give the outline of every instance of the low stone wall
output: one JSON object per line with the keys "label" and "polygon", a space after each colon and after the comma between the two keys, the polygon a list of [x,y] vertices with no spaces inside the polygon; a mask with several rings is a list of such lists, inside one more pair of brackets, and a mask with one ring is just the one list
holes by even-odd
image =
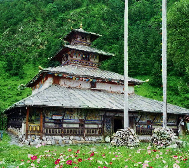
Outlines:
{"label": "low stone wall", "polygon": [[22,143],[28,145],[39,145],[37,144],[46,145],[58,145],[71,144],[75,144],[90,143],[103,142],[103,138],[102,136],[96,137],[85,137],[85,140],[83,137],[77,136],[63,136],[65,137],[57,136],[47,136],[42,138],[42,140],[41,141],[39,136],[37,136],[31,135],[26,141],[24,137],[21,139],[19,137],[20,143]]}

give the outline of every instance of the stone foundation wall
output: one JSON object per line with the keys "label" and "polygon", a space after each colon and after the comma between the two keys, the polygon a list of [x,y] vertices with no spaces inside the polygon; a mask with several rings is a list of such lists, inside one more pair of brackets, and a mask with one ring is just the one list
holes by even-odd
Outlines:
{"label": "stone foundation wall", "polygon": [[42,145],[57,145],[72,144],[89,143],[100,142],[104,142],[103,137],[104,136],[86,136],[85,138],[82,136],[62,136],[64,137],[58,136],[43,136],[43,137],[41,140],[39,135],[28,135],[28,139],[25,139],[25,134],[22,134],[22,128],[15,128],[9,127],[8,130],[8,132],[12,133],[14,135],[19,138],[19,143],[27,145],[33,145],[33,146],[41,144]]}

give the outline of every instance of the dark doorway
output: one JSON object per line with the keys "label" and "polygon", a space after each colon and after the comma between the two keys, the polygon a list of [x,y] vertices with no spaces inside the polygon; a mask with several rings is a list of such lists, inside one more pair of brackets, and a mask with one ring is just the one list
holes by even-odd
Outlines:
{"label": "dark doorway", "polygon": [[90,82],[91,86],[91,88],[96,88],[96,82],[92,82],[94,81]]}
{"label": "dark doorway", "polygon": [[85,136],[84,134],[85,128],[85,123],[84,119],[79,119],[80,123],[79,122],[79,126],[80,130],[79,133],[82,137],[82,135]]}
{"label": "dark doorway", "polygon": [[134,129],[134,123],[135,125],[134,117],[129,116],[129,127],[132,129]]}
{"label": "dark doorway", "polygon": [[115,132],[119,129],[123,129],[123,122],[122,118],[114,118],[114,132]]}

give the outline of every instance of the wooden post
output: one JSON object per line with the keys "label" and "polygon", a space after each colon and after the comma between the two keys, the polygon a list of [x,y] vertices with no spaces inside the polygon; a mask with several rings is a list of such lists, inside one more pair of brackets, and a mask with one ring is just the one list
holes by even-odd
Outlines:
{"label": "wooden post", "polygon": [[86,136],[85,131],[86,131],[85,127],[85,119],[83,124],[84,124],[83,128],[84,132],[83,140],[84,138],[84,141]]}
{"label": "wooden post", "polygon": [[102,134],[104,138],[104,129],[105,121],[105,117],[106,111],[104,115],[103,114],[102,125]]}
{"label": "wooden post", "polygon": [[29,124],[28,119],[29,121],[29,107],[26,107],[27,111],[26,116],[26,139],[28,139],[28,134]]}
{"label": "wooden post", "polygon": [[167,125],[167,20],[166,16],[167,10],[167,0],[162,0],[162,74],[163,90],[163,127],[164,129]]}
{"label": "wooden post", "polygon": [[63,116],[61,121],[62,121],[61,133],[61,137],[63,137],[63,127],[64,115]]}
{"label": "wooden post", "polygon": [[128,106],[128,0],[125,0],[125,5],[124,22],[124,129],[128,127],[129,127],[129,123]]}
{"label": "wooden post", "polygon": [[40,139],[42,139],[43,135],[43,112],[41,110],[40,115]]}

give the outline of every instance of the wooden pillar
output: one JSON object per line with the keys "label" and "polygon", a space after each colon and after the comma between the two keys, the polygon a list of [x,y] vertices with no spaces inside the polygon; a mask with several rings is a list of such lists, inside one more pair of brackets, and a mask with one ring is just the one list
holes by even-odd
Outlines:
{"label": "wooden pillar", "polygon": [[103,114],[102,127],[102,134],[104,138],[104,131],[105,127],[104,129],[105,123],[105,119],[106,111],[104,115]]}
{"label": "wooden pillar", "polygon": [[84,129],[83,127],[84,133],[84,137],[83,137],[85,141],[86,134],[85,130],[86,132],[85,125],[85,120],[84,122]]}
{"label": "wooden pillar", "polygon": [[29,124],[28,119],[29,121],[29,107],[26,107],[27,111],[26,116],[26,139],[28,139],[28,134]]}
{"label": "wooden pillar", "polygon": [[40,139],[42,139],[43,135],[43,112],[41,110],[40,115]]}
{"label": "wooden pillar", "polygon": [[62,122],[61,125],[62,123],[61,130],[61,137],[63,137],[63,127],[64,121],[65,111],[63,115],[61,122],[62,120]]}

